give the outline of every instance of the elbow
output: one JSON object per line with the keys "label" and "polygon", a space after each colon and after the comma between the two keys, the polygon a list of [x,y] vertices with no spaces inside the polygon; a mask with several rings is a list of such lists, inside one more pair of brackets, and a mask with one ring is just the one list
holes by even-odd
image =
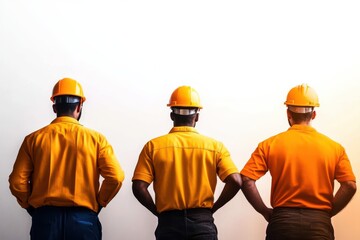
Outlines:
{"label": "elbow", "polygon": [[354,181],[345,181],[347,182],[342,182],[340,188],[345,192],[346,192],[347,195],[352,197],[353,196],[354,196],[357,190],[356,182]]}
{"label": "elbow", "polygon": [[348,181],[348,185],[347,183],[349,191],[353,193],[354,195],[356,193],[357,189],[356,182],[354,181],[350,181],[349,183]]}
{"label": "elbow", "polygon": [[133,180],[132,186],[132,190],[133,194],[136,198],[138,198],[144,194],[144,192],[146,192],[149,185],[149,184],[143,181],[139,180]]}
{"label": "elbow", "polygon": [[117,176],[117,181],[121,183],[124,181],[125,177],[125,175],[123,171],[122,171],[118,173]]}
{"label": "elbow", "polygon": [[113,175],[112,177],[107,179],[107,180],[113,184],[121,187],[123,182],[125,178],[124,172],[120,171],[122,172],[118,172],[118,173]]}
{"label": "elbow", "polygon": [[139,195],[139,192],[137,184],[134,182],[132,184],[132,192],[135,197]]}
{"label": "elbow", "polygon": [[246,176],[242,175],[241,174],[242,184],[242,189],[244,190],[252,188],[255,186],[255,180],[252,179]]}
{"label": "elbow", "polygon": [[225,179],[225,181],[223,182],[231,184],[234,189],[239,190],[241,189],[242,185],[242,181],[241,177],[239,173],[234,173],[230,175]]}
{"label": "elbow", "polygon": [[238,175],[237,178],[237,184],[240,190],[243,186],[243,182],[240,174],[236,174]]}

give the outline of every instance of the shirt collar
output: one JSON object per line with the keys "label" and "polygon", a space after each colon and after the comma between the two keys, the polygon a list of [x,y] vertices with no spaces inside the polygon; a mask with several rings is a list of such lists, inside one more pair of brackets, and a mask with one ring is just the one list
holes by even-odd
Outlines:
{"label": "shirt collar", "polygon": [[198,133],[198,132],[194,127],[184,126],[180,126],[176,127],[173,127],[170,131],[170,133],[179,132],[189,132]]}
{"label": "shirt collar", "polygon": [[67,116],[60,116],[62,117],[58,117],[51,122],[52,123],[64,123],[64,122],[77,124],[81,125],[75,118]]}

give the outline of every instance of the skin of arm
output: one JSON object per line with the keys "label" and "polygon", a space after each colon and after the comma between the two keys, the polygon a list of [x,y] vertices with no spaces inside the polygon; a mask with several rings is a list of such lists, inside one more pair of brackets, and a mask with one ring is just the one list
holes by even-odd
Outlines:
{"label": "skin of arm", "polygon": [[242,180],[240,174],[236,173],[230,175],[224,180],[225,184],[223,189],[219,197],[213,206],[212,211],[214,213],[232,199],[237,193],[240,189],[242,185]]}
{"label": "skin of arm", "polygon": [[138,201],[152,213],[156,216],[158,216],[158,212],[157,211],[156,206],[153,199],[148,190],[148,188],[150,184],[144,181],[138,180],[133,180],[132,189],[134,195]]}
{"label": "skin of arm", "polygon": [[242,187],[242,191],[244,194],[249,203],[253,206],[254,209],[258,212],[269,222],[269,220],[273,210],[272,208],[268,208],[264,203],[259,193],[255,183],[255,180],[251,179],[250,178],[243,175],[241,175],[243,183]]}
{"label": "skin of arm", "polygon": [[333,204],[331,212],[331,215],[332,217],[339,213],[341,210],[345,208],[345,207],[350,201],[354,195],[357,189],[356,184],[354,181],[345,181],[347,182],[342,182],[340,183],[340,187],[336,193],[333,200]]}

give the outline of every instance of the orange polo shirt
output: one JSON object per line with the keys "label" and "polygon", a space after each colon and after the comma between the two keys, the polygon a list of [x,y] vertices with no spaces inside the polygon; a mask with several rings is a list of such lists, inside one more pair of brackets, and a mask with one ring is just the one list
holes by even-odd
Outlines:
{"label": "orange polo shirt", "polygon": [[133,176],[132,180],[141,180],[153,184],[155,195],[155,202],[158,212],[177,209],[202,208],[212,208],[214,200],[214,193],[217,181],[217,175],[223,181],[229,174],[238,173],[237,168],[233,162],[228,151],[222,143],[211,138],[199,134],[195,128],[189,127],[173,127],[169,134],[154,139],[146,143],[141,152]]}
{"label": "orange polo shirt", "polygon": [[349,181],[355,181],[355,177],[352,170],[347,154],[342,146],[309,126],[294,125],[286,131],[276,135],[260,143],[240,173],[256,181],[269,170],[272,178],[271,191],[271,203],[272,207],[298,207],[328,210],[332,209],[332,204],[334,188],[334,179],[340,182]]}
{"label": "orange polo shirt", "polygon": [[[69,117],[58,117],[49,125],[25,137],[17,156],[12,172],[9,177],[10,189],[13,195],[17,198],[18,202],[24,209],[30,205],[36,208],[47,205],[56,206],[81,206],[86,207],[96,212],[98,209],[98,204],[105,207],[118,192],[122,184],[124,177],[124,173],[119,164],[116,158],[112,147],[103,135],[95,131],[84,127],[76,119]],[[104,178],[101,185],[99,180],[100,175]]]}

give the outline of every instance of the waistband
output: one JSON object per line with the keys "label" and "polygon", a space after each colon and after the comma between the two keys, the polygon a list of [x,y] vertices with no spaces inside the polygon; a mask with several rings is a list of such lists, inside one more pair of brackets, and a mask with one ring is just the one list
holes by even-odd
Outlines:
{"label": "waistband", "polygon": [[94,211],[88,208],[79,206],[51,206],[45,205],[47,206],[42,206],[34,209],[37,211],[65,211],[82,212],[94,212]]}
{"label": "waistband", "polygon": [[172,210],[164,211],[159,214],[159,216],[174,215],[189,215],[204,214],[208,214],[212,215],[212,212],[210,208],[189,208],[191,209],[176,210]]}
{"label": "waistband", "polygon": [[329,211],[327,210],[320,209],[308,208],[292,207],[276,207],[272,210],[275,212],[280,211],[285,211],[302,212],[312,212],[327,213],[328,215]]}

